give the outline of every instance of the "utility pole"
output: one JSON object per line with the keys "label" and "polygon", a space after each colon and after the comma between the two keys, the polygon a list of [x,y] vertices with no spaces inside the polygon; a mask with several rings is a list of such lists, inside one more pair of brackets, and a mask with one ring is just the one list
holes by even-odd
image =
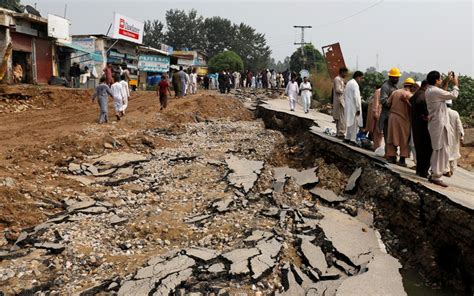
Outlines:
{"label": "utility pole", "polygon": [[298,28],[301,29],[301,42],[295,42],[294,45],[301,45],[301,50],[303,58],[304,66],[306,69],[306,59],[304,51],[304,46],[311,43],[306,43],[304,39],[304,30],[307,29],[312,28],[312,26],[304,25],[294,25],[294,28]]}
{"label": "utility pole", "polygon": [[375,65],[376,71],[379,71],[379,55],[377,52],[376,57],[376,67]]}

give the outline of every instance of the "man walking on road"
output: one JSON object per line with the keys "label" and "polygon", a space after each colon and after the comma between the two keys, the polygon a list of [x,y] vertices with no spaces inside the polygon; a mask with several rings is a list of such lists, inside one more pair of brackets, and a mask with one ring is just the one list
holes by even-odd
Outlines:
{"label": "man walking on road", "polygon": [[291,112],[292,111],[296,110],[295,109],[296,102],[299,91],[299,88],[297,82],[295,81],[295,77],[292,77],[291,81],[288,84],[286,88],[285,93],[289,98],[289,103]]}
{"label": "man walking on road", "polygon": [[344,141],[345,143],[349,143],[353,145],[357,145],[356,142],[357,135],[359,128],[363,126],[363,121],[361,105],[361,97],[359,84],[363,81],[363,74],[361,71],[357,71],[353,74],[353,78],[348,82],[345,88],[344,94],[345,106],[344,111],[345,109],[346,129],[346,133]]}
{"label": "man walking on road", "polygon": [[425,93],[427,107],[429,114],[428,130],[429,130],[433,152],[430,160],[432,173],[430,182],[443,187],[449,187],[442,181],[442,175],[450,171],[449,166],[449,146],[452,145],[452,135],[453,131],[450,125],[446,102],[457,98],[459,94],[459,88],[458,77],[454,75],[454,72],[449,72],[448,77],[449,81],[453,84],[453,89],[449,92],[441,88],[442,82],[440,73],[437,71],[431,71],[427,76],[428,87]]}
{"label": "man walking on road", "polygon": [[184,66],[180,66],[180,69],[178,73],[180,84],[181,82],[180,95],[181,97],[185,95],[186,95],[186,90],[188,82],[188,75],[184,72],[183,67]]}
{"label": "man walking on road", "polygon": [[345,115],[344,106],[344,94],[345,84],[344,80],[347,75],[348,69],[344,67],[339,69],[339,75],[334,79],[333,86],[333,118],[336,123],[336,137],[343,139],[345,135],[346,129]]}
{"label": "man walking on road", "polygon": [[397,89],[397,85],[401,76],[401,71],[397,68],[391,68],[388,74],[389,78],[382,86],[381,89],[380,101],[382,109],[378,123],[379,130],[383,131],[383,135],[386,143],[388,137],[388,120],[389,116],[390,108],[387,104],[388,99],[393,92]]}
{"label": "man walking on road", "polygon": [[308,113],[311,103],[312,89],[311,84],[308,79],[308,77],[304,77],[304,80],[299,87],[299,88],[301,92],[301,96],[303,103],[303,108],[305,113]]}

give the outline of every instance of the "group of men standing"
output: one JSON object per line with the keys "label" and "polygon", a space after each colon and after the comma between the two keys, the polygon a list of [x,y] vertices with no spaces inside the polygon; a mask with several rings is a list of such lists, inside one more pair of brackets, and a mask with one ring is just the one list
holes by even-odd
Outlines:
{"label": "group of men standing", "polygon": [[[405,80],[402,88],[398,89],[398,85],[401,74],[397,68],[393,68],[388,73],[389,79],[375,90],[368,107],[366,116],[367,120],[363,133],[370,132],[374,145],[374,150],[379,149],[385,141],[385,158],[391,163],[396,163],[402,166],[407,166],[406,158],[410,157],[410,151],[414,154],[417,175],[428,179],[433,183],[444,187],[448,186],[441,180],[443,175],[450,177],[453,173],[457,164],[455,160],[460,157],[459,146],[463,139],[463,130],[459,115],[455,110],[451,109],[452,100],[457,98],[459,91],[458,78],[451,71],[446,79],[442,81],[440,72],[433,71],[428,74],[426,80],[422,82],[416,82],[411,77]],[[351,80],[345,83],[348,72],[347,68],[341,68],[338,75],[333,82],[333,118],[336,124],[336,136],[353,145],[357,145],[357,138],[360,128],[364,128],[362,101],[360,90],[360,85],[363,80],[363,72],[355,71]],[[452,84],[452,90],[447,92],[448,84]],[[431,167],[431,175],[428,174]],[[397,163],[397,154],[399,158]]]}
{"label": "group of men standing", "polygon": [[196,94],[198,86],[198,76],[195,69],[188,69],[188,71],[184,71],[183,66],[180,66],[179,71],[175,71],[172,76],[172,83],[176,98],[177,97],[181,97],[185,96],[189,94]]}

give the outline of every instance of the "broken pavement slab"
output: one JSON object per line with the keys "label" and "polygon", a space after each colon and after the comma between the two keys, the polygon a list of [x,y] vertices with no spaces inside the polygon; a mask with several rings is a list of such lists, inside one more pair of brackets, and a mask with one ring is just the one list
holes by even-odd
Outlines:
{"label": "broken pavement slab", "polygon": [[138,270],[134,278],[138,280],[142,279],[151,278],[157,278],[158,280],[162,279],[171,274],[177,272],[181,271],[194,266],[196,262],[195,260],[187,256],[183,255],[179,255],[166,261],[158,263],[154,265],[145,267]]}
{"label": "broken pavement slab", "polygon": [[368,270],[367,272],[354,276],[346,278],[338,288],[336,295],[339,296],[345,296],[354,295],[355,290],[360,295],[398,295],[402,296],[407,294],[404,289],[402,278],[398,270],[402,267],[398,260],[387,254],[380,252],[376,252],[373,258],[367,266]]}
{"label": "broken pavement slab", "polygon": [[67,208],[68,212],[72,212],[85,209],[93,206],[97,203],[96,202],[95,200],[88,200],[84,201],[76,202],[72,204]]}
{"label": "broken pavement slab", "polygon": [[362,173],[362,168],[359,167],[354,171],[348,180],[345,188],[345,192],[354,193],[356,190],[357,183]]}
{"label": "broken pavement slab", "polygon": [[319,179],[316,175],[317,167],[308,169],[301,171],[292,168],[286,167],[278,167],[273,169],[274,173],[274,179],[276,183],[284,182],[285,179],[290,177],[294,178],[296,183],[301,186],[310,186],[319,183]]}
{"label": "broken pavement slab", "polygon": [[226,161],[228,168],[232,171],[227,177],[231,185],[237,188],[241,188],[245,193],[247,193],[252,189],[260,174],[263,167],[264,161],[254,161],[245,159],[241,159],[236,157],[232,155]]}
{"label": "broken pavement slab", "polygon": [[185,251],[186,255],[195,259],[200,260],[206,262],[208,262],[217,258],[220,254],[220,252],[215,250],[206,248],[198,247],[191,247],[193,248],[189,248],[185,249]]}
{"label": "broken pavement slab", "polygon": [[344,255],[356,266],[360,266],[368,262],[373,257],[373,252],[380,251],[380,245],[374,230],[370,228],[365,224],[354,218],[337,210],[320,205],[319,210],[324,216],[318,223],[319,227],[323,230],[324,234],[338,252]]}
{"label": "broken pavement slab", "polygon": [[306,259],[311,267],[316,269],[320,271],[322,274],[326,273],[328,266],[325,256],[320,247],[313,244],[310,239],[303,238],[301,241],[300,249],[301,249],[302,254]]}
{"label": "broken pavement slab", "polygon": [[340,196],[333,192],[333,191],[321,188],[316,187],[312,189],[311,188],[310,193],[319,198],[329,203],[333,203],[346,201],[348,199],[345,197]]}
{"label": "broken pavement slab", "polygon": [[98,158],[94,159],[94,165],[100,164],[101,169],[116,167],[121,167],[147,161],[147,159],[144,155],[124,152],[113,152],[104,155]]}
{"label": "broken pavement slab", "polygon": [[227,198],[223,199],[220,199],[212,203],[212,208],[216,210],[217,212],[222,213],[229,211],[231,206],[234,202],[235,201],[231,198]]}
{"label": "broken pavement slab", "polygon": [[51,253],[56,253],[54,254],[60,253],[65,250],[65,246],[64,245],[59,243],[44,242],[42,243],[36,243],[35,242],[34,247],[38,248],[45,249],[49,250]]}
{"label": "broken pavement slab", "polygon": [[237,275],[246,274],[250,273],[249,266],[249,259],[260,254],[259,250],[256,248],[242,248],[240,249],[236,249],[222,255],[222,257],[226,259],[231,262],[230,273]]}
{"label": "broken pavement slab", "polygon": [[123,224],[124,223],[128,221],[128,219],[114,214],[109,220],[109,222],[112,226],[117,225]]}
{"label": "broken pavement slab", "polygon": [[190,217],[184,219],[184,222],[189,224],[201,222],[210,218],[211,218],[211,215],[206,214],[202,214],[204,215],[201,215]]}

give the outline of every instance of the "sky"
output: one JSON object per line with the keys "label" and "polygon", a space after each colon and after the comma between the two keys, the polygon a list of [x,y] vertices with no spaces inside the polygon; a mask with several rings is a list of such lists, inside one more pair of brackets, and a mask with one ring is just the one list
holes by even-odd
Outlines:
{"label": "sky", "polygon": [[312,42],[318,50],[325,45],[340,42],[346,64],[351,70],[363,70],[376,65],[378,56],[378,71],[387,70],[392,67],[398,67],[403,71],[413,71],[426,73],[432,70],[444,72],[453,71],[474,77],[474,47],[473,24],[474,6],[472,0],[453,1],[357,0],[333,1],[237,1],[227,0],[215,1],[197,0],[193,1],[171,0],[164,1],[116,0],[22,0],[23,4],[36,5],[37,9],[45,16],[49,13],[63,16],[67,4],[66,16],[71,22],[71,34],[105,34],[116,12],[126,15],[140,21],[155,19],[165,22],[165,12],[170,9],[195,9],[205,17],[218,16],[229,19],[235,23],[246,23],[265,35],[272,52],[272,57],[277,61],[291,55],[298,47],[293,43],[301,41],[300,29],[293,29],[293,25],[309,25],[313,28],[305,30],[305,42]]}

